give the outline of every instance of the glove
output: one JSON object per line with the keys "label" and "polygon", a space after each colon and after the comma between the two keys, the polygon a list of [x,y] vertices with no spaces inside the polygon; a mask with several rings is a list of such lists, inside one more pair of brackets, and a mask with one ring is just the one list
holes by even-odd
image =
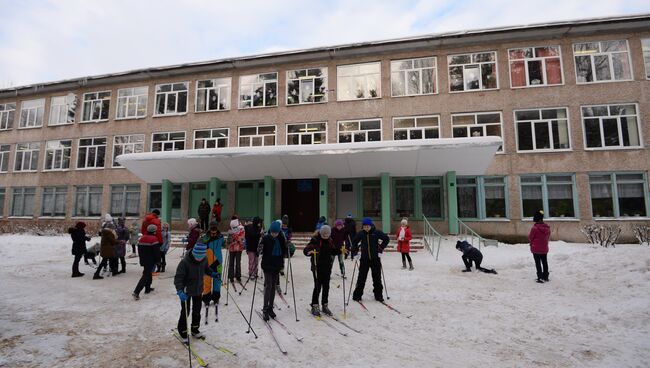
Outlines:
{"label": "glove", "polygon": [[177,294],[182,302],[183,302],[187,301],[189,297],[187,295],[184,291],[180,290],[176,292],[178,293]]}
{"label": "glove", "polygon": [[220,273],[214,272],[212,272],[211,277],[219,281],[221,281],[221,277]]}
{"label": "glove", "polygon": [[217,271],[220,275],[223,271],[223,268],[221,264],[217,266]]}

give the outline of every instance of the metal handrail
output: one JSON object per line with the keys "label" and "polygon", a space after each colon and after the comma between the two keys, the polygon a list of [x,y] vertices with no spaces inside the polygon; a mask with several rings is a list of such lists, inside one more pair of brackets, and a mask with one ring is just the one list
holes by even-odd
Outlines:
{"label": "metal handrail", "polygon": [[458,224],[459,232],[458,236],[464,239],[465,239],[469,236],[471,236],[471,245],[474,246],[474,239],[476,238],[478,242],[478,247],[480,251],[481,247],[481,243],[485,242],[484,241],[484,238],[477,233],[466,224],[462,221],[460,219],[456,218],[456,220]]}
{"label": "metal handrail", "polygon": [[424,222],[424,236],[423,240],[424,244],[430,252],[433,257],[434,254],[436,240],[435,242],[436,237],[437,239],[437,251],[435,251],[435,257],[437,262],[439,254],[442,239],[442,235],[434,229],[426,217],[423,216]]}

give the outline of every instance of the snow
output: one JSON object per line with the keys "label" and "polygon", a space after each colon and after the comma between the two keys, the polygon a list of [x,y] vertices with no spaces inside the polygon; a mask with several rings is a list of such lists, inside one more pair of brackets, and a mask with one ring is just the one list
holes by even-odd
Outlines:
{"label": "snow", "polygon": [[[273,327],[289,353],[285,356],[280,353],[259,318],[253,314],[253,326],[260,338],[244,333],[248,329],[232,301],[226,306],[223,294],[219,321],[200,326],[210,342],[223,345],[239,354],[234,358],[198,342],[194,346],[211,366],[230,367],[360,367],[456,367],[460,366],[515,367],[543,366],[548,367],[643,367],[650,359],[650,246],[620,245],[607,249],[584,244],[552,242],[549,257],[551,283],[537,285],[533,260],[526,245],[502,245],[483,249],[485,267],[496,268],[499,274],[461,273],[462,263],[451,242],[444,242],[438,263],[426,250],[412,254],[415,271],[402,270],[398,253],[388,253],[383,257],[390,304],[412,318],[405,318],[372,300],[370,274],[363,300],[375,318],[368,317],[354,301],[349,305],[346,322],[363,331],[344,337],[306,314],[313,286],[307,258],[297,253],[293,263],[299,322],[295,322],[294,311],[276,297],[278,318],[305,339],[301,344],[279,328]],[[92,269],[82,264],[83,278],[71,278],[71,243],[68,236],[2,235],[0,239],[0,274],[3,298],[0,302],[0,366],[41,367],[182,367],[188,365],[187,351],[169,334],[177,322],[179,307],[171,277],[181,251],[175,248],[168,256],[168,271],[153,279],[155,291],[135,302],[130,295],[141,273],[135,258],[127,258],[127,274],[92,281]],[[335,265],[331,285],[330,308],[341,318],[343,297]],[[241,296],[235,294],[237,302],[248,317],[252,287]],[[261,296],[258,292],[255,305],[260,308]],[[348,272],[352,271],[352,263],[347,261]],[[291,292],[285,297],[292,304]],[[241,269],[246,270],[246,256]]]}

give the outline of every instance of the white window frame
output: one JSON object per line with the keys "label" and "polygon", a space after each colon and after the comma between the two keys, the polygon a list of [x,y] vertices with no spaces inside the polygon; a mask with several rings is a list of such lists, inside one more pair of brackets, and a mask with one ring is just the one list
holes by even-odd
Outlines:
{"label": "white window frame", "polygon": [[[155,100],[153,116],[156,117],[169,116],[173,116],[186,115],[188,111],[189,107],[189,81],[182,82],[174,82],[157,84],[154,89],[155,93]],[[173,112],[168,112],[167,107],[168,97],[173,94],[176,95],[176,98]],[[184,112],[178,112],[179,102],[179,94],[185,92],[185,99],[186,99]],[[165,113],[159,113],[158,111],[159,97],[164,99]],[[174,86],[181,84],[185,86],[185,90],[174,90]],[[157,91],[164,86],[171,86],[171,91]]]}
{"label": "white window frame", "polygon": [[[628,40],[627,39],[623,40],[618,39],[616,40],[607,40],[595,41],[577,42],[572,44],[574,69],[576,84],[581,85],[587,85],[597,83],[609,83],[629,81],[634,80],[634,71],[631,57],[631,53]],[[612,53],[623,53],[623,51],[608,51],[602,52],[602,42],[616,42],[618,41],[625,41],[628,65],[630,70],[630,78],[626,79],[614,79],[615,75],[614,76]],[[592,70],[593,81],[589,82],[580,82],[578,75],[578,67],[575,58],[579,56],[589,56]],[[601,56],[606,54],[608,58],[609,69],[611,78],[608,80],[596,80],[596,70],[594,60],[594,56]],[[586,43],[597,43],[599,51],[597,52],[580,54],[576,54],[575,45],[584,44]]]}
{"label": "white window frame", "polygon": [[[47,186],[42,188],[41,213],[39,217],[52,218],[65,218],[67,211],[67,202],[68,186]],[[63,197],[63,215],[56,215],[57,201],[57,197]],[[46,196],[53,196],[53,201],[52,210],[46,214],[45,210],[46,200]],[[53,191],[50,194],[45,192],[49,190]]]}
{"label": "white window frame", "polygon": [[[311,67],[309,68],[303,68],[290,70],[286,71],[285,91],[286,101],[286,106],[291,106],[312,104],[327,103],[328,101],[328,67]],[[302,101],[301,92],[303,89],[303,82],[311,82],[313,87],[312,96],[322,96],[322,101]],[[295,81],[299,83],[298,99],[298,103],[289,103],[289,97],[291,96],[289,88],[289,81]],[[320,94],[316,94],[315,85],[316,87],[316,79],[322,79],[323,81],[321,87],[325,87],[324,93]],[[309,71],[314,69],[319,69],[324,73],[320,76],[309,75]],[[305,76],[295,78],[291,78],[291,73],[305,72]]]}
{"label": "white window frame", "polygon": [[642,49],[642,55],[644,63],[645,71],[645,78],[646,80],[650,80],[650,38],[643,38],[641,39]]}
{"label": "white window frame", "polygon": [[[500,89],[498,53],[496,50],[486,50],[477,52],[453,54],[447,56],[447,63],[448,93],[455,93],[478,92],[481,91],[495,91]],[[478,65],[479,77],[479,84],[480,88],[476,89],[465,89],[465,67],[469,65]],[[487,53],[494,53],[494,61],[480,62],[473,62],[462,64],[449,64],[453,57],[469,55],[472,60],[473,56],[479,54],[484,54]],[[482,64],[491,64],[495,63],[495,70],[496,88],[484,88],[483,83]],[[463,91],[452,91],[451,86],[452,88],[450,73],[450,69],[453,67],[459,67],[459,66],[463,67]]]}
{"label": "white window frame", "polygon": [[[392,97],[407,97],[411,96],[434,95],[439,93],[438,76],[437,72],[438,68],[437,56],[431,56],[427,57],[415,58],[410,59],[390,60],[391,96]],[[404,72],[404,82],[406,87],[408,85],[407,81],[409,72],[414,72],[417,71],[419,75],[419,87],[420,93],[412,94],[406,93],[402,95],[396,95],[393,90],[393,73],[397,73]],[[412,67],[409,69],[401,69],[393,70],[393,64],[396,63],[406,62],[410,61],[413,66],[416,61],[425,59],[432,59],[434,67]],[[428,93],[422,93],[423,79],[423,75],[422,71],[426,69],[431,69],[433,72],[433,86],[434,92]]]}
{"label": "white window frame", "polygon": [[[231,77],[216,77],[218,78],[197,80],[195,86],[196,86],[195,95],[195,112],[198,113],[207,112],[228,111],[231,107],[231,101],[232,79]],[[216,91],[217,99],[217,109],[209,109],[209,96],[212,91]],[[199,94],[204,92],[205,110],[199,110]],[[213,87],[199,87],[199,83],[209,81],[213,83]],[[225,96],[226,102],[226,106],[223,108],[219,108],[221,99]]]}
{"label": "white window frame", "polygon": [[[109,212],[115,216],[119,216],[131,218],[135,218],[139,217],[140,213],[141,188],[139,184],[114,184],[109,187],[110,192],[109,207]],[[138,196],[137,201],[137,207],[138,209],[136,214],[126,212],[128,206],[127,203],[135,200],[127,195],[137,193]],[[120,194],[123,196],[119,205],[122,209],[118,211],[113,207],[114,203],[114,198],[112,197],[116,194]]]}
{"label": "white window frame", "polygon": [[[75,120],[77,101],[75,94],[70,93],[70,94],[62,96],[55,96],[50,99],[50,109],[48,121],[48,126],[57,126],[74,124]],[[68,115],[72,109],[74,112],[73,116]]]}
{"label": "white window frame", "polygon": [[[288,146],[289,144],[289,136],[298,136],[299,143],[296,145],[291,145],[294,146],[307,145],[322,144],[326,144],[328,141],[328,135],[327,133],[328,129],[328,125],[326,121],[319,122],[297,123],[287,123],[286,128],[285,141]],[[289,126],[304,126],[304,132],[296,133],[289,133]],[[324,130],[310,131],[308,126],[312,124],[325,124]],[[321,143],[314,143],[314,133],[320,133],[324,134],[324,141]],[[302,137],[306,135],[311,136],[311,143],[302,143]]]}
{"label": "white window frame", "polygon": [[[383,122],[381,118],[372,118],[368,119],[361,119],[343,120],[337,121],[337,143],[343,144],[350,143],[359,143],[368,142],[368,132],[373,131],[379,131],[380,135],[380,141],[384,141],[383,134]],[[379,129],[361,129],[361,123],[367,121],[379,121],[380,126]],[[359,129],[352,131],[341,131],[341,124],[349,123],[354,122],[359,123]],[[350,133],[351,135],[351,142],[341,142],[340,139],[341,132]],[[365,133],[365,140],[358,142],[354,140],[355,134],[359,133]]]}
{"label": "white window frame", "polygon": [[[11,145],[9,144],[0,144],[0,173],[7,173],[9,169]],[[6,166],[6,170],[1,169],[4,166]]]}
{"label": "white window frame", "polygon": [[[122,88],[117,90],[117,103],[115,113],[115,120],[140,119],[147,117],[148,104],[149,86],[135,86],[137,87]],[[135,115],[130,115],[128,112],[131,105],[135,105]],[[144,111],[142,114],[138,108],[143,101],[144,99]],[[124,104],[124,116],[120,116],[120,107]],[[136,94],[136,89],[145,89],[147,90],[143,93]],[[120,94],[125,92],[130,94],[121,96]]]}
{"label": "white window frame", "polygon": [[[40,128],[43,126],[45,102],[45,98],[39,98],[41,99],[25,100],[21,102],[21,113],[20,118],[19,125],[18,129],[25,129]],[[28,103],[34,103],[39,105],[28,107],[23,106]],[[23,116],[25,113],[26,124],[27,125],[23,126]],[[31,119],[34,123],[29,123]],[[39,116],[40,118],[40,124],[39,121]]]}
{"label": "white window frame", "polygon": [[[262,72],[264,73],[259,73],[244,75],[240,75],[239,80],[238,109],[250,109],[271,107],[275,107],[279,105],[279,76],[278,72]],[[276,83],[276,94],[275,98],[276,102],[274,105],[267,105],[266,96],[265,92],[267,84],[271,84]],[[263,104],[260,106],[253,106],[255,90],[261,86],[263,90],[262,97]],[[250,101],[246,101],[242,100],[242,91],[250,92],[249,93],[251,97]],[[243,84],[242,79],[248,77],[255,77],[255,82]],[[268,74],[275,74],[275,79],[260,79],[260,76]],[[250,106],[246,106],[246,102],[250,102]]]}
{"label": "white window frame", "polygon": [[[122,147],[122,154],[135,153],[140,153],[144,152],[145,144],[145,134],[128,134],[126,135],[117,135],[113,137],[113,141],[111,167],[114,168],[125,168],[116,162],[116,147]],[[128,141],[126,143],[118,142],[118,139],[126,137]]]}
{"label": "white window frame", "polygon": [[[372,62],[358,63],[337,66],[337,101],[354,101],[374,99],[380,99],[382,96],[382,86],[381,61],[376,61]],[[372,96],[359,98],[343,98],[341,92],[341,78],[363,78],[364,80],[366,90],[370,93],[369,82],[369,77],[373,77],[378,75],[376,88],[377,90],[377,96],[373,97]],[[377,65],[379,69],[378,72],[368,73],[361,73],[353,75],[347,75],[341,76],[341,69],[365,66],[366,65]]]}
{"label": "white window frame", "polygon": [[[1,109],[0,112],[0,131],[9,130],[13,129],[13,127],[15,120],[16,102],[10,102],[8,103],[0,104]],[[9,120],[11,116],[11,121]]]}
{"label": "white window frame", "polygon": [[[52,171],[68,171],[70,170],[72,147],[72,139],[66,139],[64,140],[54,140],[46,141],[45,146],[45,151],[43,163],[43,172]],[[48,155],[52,155],[51,167],[47,168]],[[68,162],[68,167],[64,167],[64,162],[63,158],[67,156]],[[60,167],[55,167],[55,163],[58,156],[60,163],[58,166]],[[69,142],[69,146],[67,147],[61,145],[65,142]],[[50,145],[54,145],[58,143],[58,146],[50,147]]]}
{"label": "white window frame", "polygon": [[[238,139],[237,139],[239,147],[255,147],[272,146],[277,146],[277,126],[274,124],[266,124],[268,125],[250,126],[244,126],[238,127]],[[256,128],[257,134],[253,135],[246,135],[242,137],[241,130],[248,128]],[[273,127],[275,133],[271,134],[259,134],[259,128],[266,128],[268,127]],[[274,145],[266,145],[264,138],[270,136],[274,137]],[[253,146],[253,138],[261,138],[262,142],[262,146]],[[249,145],[242,146],[240,140],[244,137],[249,137]]]}
{"label": "white window frame", "polygon": [[[513,120],[515,128],[516,152],[519,153],[534,153],[557,152],[567,152],[572,151],[571,136],[570,112],[568,107],[546,107],[542,108],[530,108],[513,110]],[[516,113],[522,111],[538,110],[541,118],[542,110],[557,110],[560,109],[564,109],[566,113],[566,118],[561,119],[562,120],[566,120],[569,148],[555,149],[551,148],[547,149],[539,149],[535,148],[528,150],[519,150],[519,123],[527,122],[531,124],[532,138],[534,147],[536,146],[536,139],[534,125],[537,122],[542,122],[546,121],[548,126],[551,146],[553,146],[552,123],[553,120],[560,120],[558,119],[542,118],[537,120],[517,120]]]}
{"label": "white window frame", "polygon": [[[36,187],[13,187],[11,197],[11,205],[9,215],[10,218],[31,218],[35,217],[36,193]],[[32,202],[31,215],[26,214],[25,207],[25,198],[27,194],[33,196]],[[16,196],[19,195],[22,203],[22,210],[20,214],[14,215],[14,208],[16,204]],[[21,193],[17,193],[18,190]],[[26,192],[29,191],[29,193]]]}
{"label": "white window frame", "polygon": [[[459,113],[451,113],[451,138],[472,138],[470,127],[474,127],[478,126],[482,127],[483,135],[480,136],[483,137],[488,136],[486,131],[488,124],[477,124],[477,115],[495,114],[499,113],[500,117],[500,130],[501,134],[500,137],[503,141],[502,145],[496,154],[503,154],[505,151],[505,142],[503,122],[503,115],[502,111],[480,111],[482,112]],[[474,120],[474,124],[464,125],[453,125],[453,118],[457,116],[471,116],[475,116]],[[468,136],[464,137],[453,137],[455,127],[467,127]],[[495,124],[489,124],[492,125],[497,125]]]}
{"label": "white window frame", "polygon": [[[82,97],[82,105],[83,103],[82,112],[81,123],[104,122],[109,120],[110,106],[112,95],[111,90],[106,90],[104,91],[100,91],[84,93]],[[96,106],[100,107],[99,117],[96,119],[92,119],[93,114]],[[104,111],[104,102],[108,100],[106,108],[106,118],[102,119],[101,116]],[[86,114],[86,109],[90,109],[90,119],[85,120],[84,118]],[[95,95],[97,96],[93,99],[86,100],[86,95]],[[100,99],[100,94],[103,95]]]}
{"label": "white window frame", "polygon": [[[161,132],[155,132],[151,134],[151,145],[150,152],[168,152],[165,149],[166,146],[171,145],[172,149],[171,151],[177,151],[186,149],[186,131],[165,131]],[[157,134],[166,134],[168,139],[161,141],[154,140],[154,136]],[[183,133],[183,139],[177,139],[171,140],[171,134]],[[157,143],[161,143],[161,150],[154,150],[154,145]],[[183,149],[177,149],[177,143],[183,142]]]}
{"label": "white window frame", "polygon": [[[638,103],[618,103],[614,104],[607,104],[585,105],[580,105],[584,149],[589,151],[608,150],[621,150],[640,149],[644,148],[644,144],[642,127],[642,123],[640,118],[639,107]],[[620,117],[626,117],[628,116],[636,116],[637,129],[639,137],[639,146],[623,146],[623,141]],[[620,145],[618,146],[605,146],[605,137],[603,133],[603,118],[617,118],[617,127]],[[599,119],[599,125],[601,140],[601,147],[587,147],[587,134],[585,124],[585,119]],[[620,106],[622,105],[634,105],[636,114],[634,115],[611,115],[610,108],[612,106]],[[592,107],[607,107],[609,116],[599,116],[585,117],[584,114],[583,108],[589,108]]]}
{"label": "white window frame", "polygon": [[[211,128],[209,129],[200,129],[194,130],[193,135],[193,149],[205,149],[208,141],[215,141],[215,148],[225,148],[229,147],[230,128]],[[210,138],[196,138],[197,132],[204,132],[206,131],[210,132]],[[226,130],[226,137],[214,137],[215,131]],[[203,141],[204,148],[197,148],[197,140]],[[225,141],[225,147],[219,147],[219,141]]]}
{"label": "white window frame", "polygon": [[[562,54],[561,47],[560,45],[545,45],[539,46],[532,46],[511,48],[507,50],[510,86],[511,89],[547,87],[554,86],[561,86],[565,84]],[[535,55],[537,48],[547,48],[550,47],[556,47],[558,51],[558,55],[556,56],[533,57],[527,58],[511,59],[510,52],[514,50],[527,49],[532,49]],[[557,84],[548,84],[548,81],[546,69],[546,63],[547,59],[555,59],[559,57],[560,67],[560,72],[561,82]],[[523,61],[524,63],[525,76],[526,86],[513,86],[512,79],[512,61]],[[530,85],[529,70],[528,62],[530,61],[541,61],[542,65],[543,83],[536,85]]]}
{"label": "white window frame", "polygon": [[[82,137],[77,140],[76,170],[100,170],[106,168],[106,156],[108,141],[106,136],[99,136],[97,137]],[[91,148],[95,148],[94,160],[93,161],[93,166],[88,166],[89,162],[89,157],[86,152],[85,167],[79,167],[79,160],[81,156],[80,153],[82,149],[89,150]],[[104,162],[102,166],[97,166],[97,162],[99,157],[99,148],[104,146]],[[92,144],[81,146],[81,140],[86,140],[88,139],[92,140]],[[99,144],[94,141],[99,140],[104,138],[104,144]]]}
{"label": "white window frame", "polygon": [[[13,172],[37,172],[38,161],[40,154],[40,142],[26,142],[22,143],[17,143],[16,145],[14,161],[14,168]],[[18,164],[19,156],[21,161],[21,168],[17,170],[16,165]],[[26,155],[29,158],[26,162]],[[21,146],[26,147],[21,150]],[[30,169],[33,165],[34,169]],[[27,165],[24,164],[28,161]],[[35,160],[37,162],[32,162]]]}
{"label": "white window frame", "polygon": [[[74,204],[72,216],[74,218],[93,218],[101,215],[101,211],[103,199],[103,185],[83,185],[79,186],[74,186],[74,193],[73,202]],[[91,200],[90,199],[93,195],[99,199],[99,213],[89,213]],[[83,197],[85,210],[84,213],[79,214],[79,210],[77,207],[78,202],[77,199],[79,195],[85,196]]]}
{"label": "white window frame", "polygon": [[[407,140],[420,140],[418,139],[410,139],[410,131],[421,131],[423,139],[421,140],[440,139],[441,137],[441,126],[440,122],[441,118],[439,114],[433,114],[429,115],[403,116],[397,116],[392,118],[392,136],[395,141],[395,131],[407,131]],[[414,119],[415,126],[408,128],[395,128],[395,122],[399,119]],[[438,125],[434,127],[435,126],[426,126],[418,127],[418,120],[426,118],[436,118],[438,121]],[[438,138],[425,138],[425,130],[435,129],[438,133]]]}

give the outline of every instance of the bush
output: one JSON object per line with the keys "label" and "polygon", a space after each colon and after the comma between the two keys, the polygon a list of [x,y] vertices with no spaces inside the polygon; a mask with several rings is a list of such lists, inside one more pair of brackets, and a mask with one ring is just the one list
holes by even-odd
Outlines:
{"label": "bush", "polygon": [[616,242],[622,231],[621,226],[617,225],[605,225],[589,224],[585,225],[581,228],[581,232],[586,236],[588,242],[593,244],[597,244],[604,247],[608,247],[610,246],[614,247]]}
{"label": "bush", "polygon": [[632,225],[632,231],[634,235],[639,242],[640,245],[650,245],[650,226],[646,225]]}

